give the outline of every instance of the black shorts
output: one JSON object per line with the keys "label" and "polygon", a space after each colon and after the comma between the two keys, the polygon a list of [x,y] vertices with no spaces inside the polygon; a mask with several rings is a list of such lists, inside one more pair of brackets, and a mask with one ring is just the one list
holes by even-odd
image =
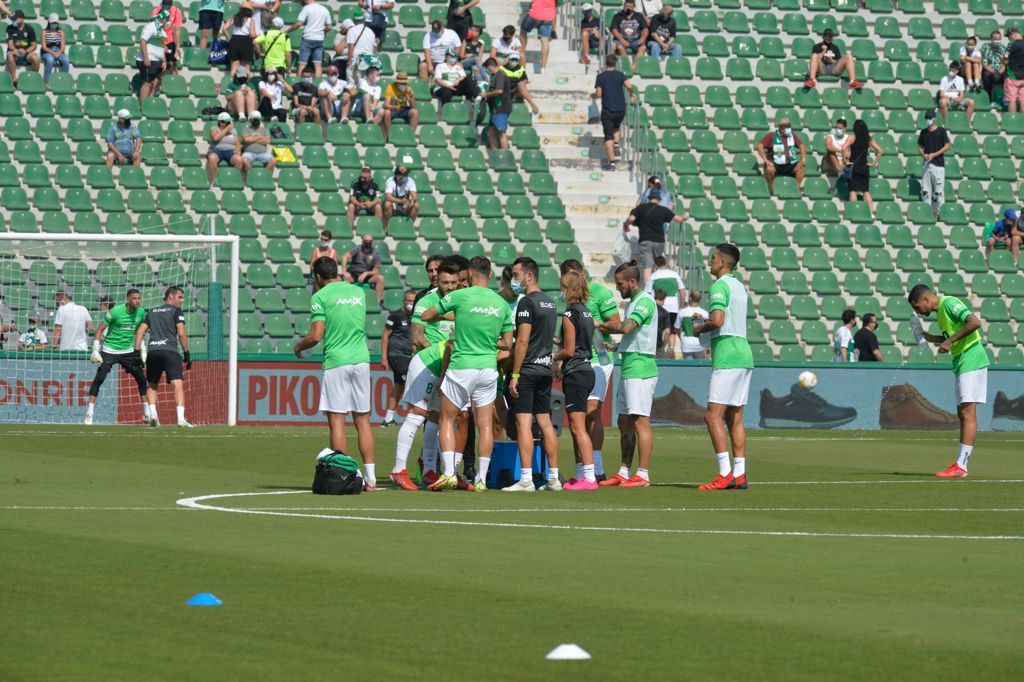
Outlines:
{"label": "black shorts", "polygon": [[355,210],[355,216],[374,216],[377,208],[365,208],[356,206],[358,207]]}
{"label": "black shorts", "polygon": [[596,377],[592,366],[588,366],[572,371],[568,374],[563,375],[563,389],[566,412],[586,412],[588,399],[595,385]]}
{"label": "black shorts", "polygon": [[177,45],[174,43],[167,43],[165,50],[165,58],[168,63],[175,63],[178,61],[177,56]]}
{"label": "black shorts", "polygon": [[231,37],[228,46],[228,59],[230,62],[239,61],[249,63],[253,62],[254,52],[253,39],[249,36],[238,36],[236,35]]}
{"label": "black shorts", "polygon": [[509,414],[551,414],[552,377],[550,373],[538,374],[522,374],[519,379],[517,387],[519,395],[517,398],[508,393],[508,386],[511,379],[506,379],[506,397]]}
{"label": "black shorts", "polygon": [[389,352],[388,357],[388,362],[393,374],[393,381],[397,384],[404,384],[406,380],[408,369],[412,357],[401,355],[393,355]]}
{"label": "black shorts", "polygon": [[126,373],[130,374],[137,370],[142,370],[143,364],[139,352],[135,351],[124,353],[110,353],[105,351],[101,351],[102,364],[110,366],[120,365]]}
{"label": "black shorts", "polygon": [[670,333],[675,329],[678,316],[678,312],[668,312],[669,327]]}
{"label": "black shorts", "polygon": [[183,365],[181,357],[177,352],[162,351],[148,353],[146,365],[146,374],[147,382],[152,386],[158,385],[162,375],[166,375],[168,382],[183,379]]}
{"label": "black shorts", "polygon": [[618,132],[625,117],[625,112],[614,112],[602,111],[600,117],[605,141],[612,140],[616,132]]}
{"label": "black shorts", "polygon": [[137,60],[136,64],[142,80],[142,82],[149,83],[157,80],[161,77],[163,70],[163,61],[151,61],[149,67],[145,66],[144,62]]}
{"label": "black shorts", "polygon": [[199,12],[198,25],[201,30],[212,30],[215,35],[219,32],[222,26],[224,17],[224,13],[219,11],[204,10]]}
{"label": "black shorts", "polygon": [[784,164],[775,164],[775,177],[786,176],[795,178],[795,174],[796,164],[792,163],[788,163]]}

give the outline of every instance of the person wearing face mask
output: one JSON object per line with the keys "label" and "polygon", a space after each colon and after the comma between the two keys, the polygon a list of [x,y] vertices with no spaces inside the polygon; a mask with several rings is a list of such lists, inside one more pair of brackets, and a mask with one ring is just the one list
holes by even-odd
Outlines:
{"label": "person wearing face mask", "polygon": [[379,83],[380,70],[375,67],[371,67],[366,70],[364,77],[360,78],[358,82],[358,92],[351,113],[353,118],[362,117],[366,123],[382,124],[383,109],[381,105],[382,89]]}
{"label": "person wearing face mask", "polygon": [[355,229],[356,220],[357,216],[376,216],[379,220],[383,218],[380,193],[379,187],[372,177],[372,170],[368,167],[363,167],[357,180],[353,182],[350,188],[350,197],[346,212],[349,223]]}
{"label": "person wearing face mask", "polygon": [[625,57],[632,51],[635,55],[632,64],[634,71],[636,66],[636,57],[646,54],[646,47],[650,31],[646,18],[641,14],[635,11],[635,0],[625,0],[623,10],[615,14],[610,25],[610,30],[613,37],[613,49],[615,54]]}
{"label": "person wearing face mask", "polygon": [[290,71],[291,51],[291,44],[283,30],[285,23],[281,17],[275,17],[272,21],[271,26],[254,40],[254,44],[257,54],[262,56],[264,69],[272,68],[282,72]]}
{"label": "person wearing face mask", "polygon": [[320,108],[317,93],[317,88],[313,83],[313,70],[311,66],[307,65],[303,68],[301,81],[293,87],[293,108],[297,122],[302,123],[308,121],[316,123],[320,123]]}
{"label": "person wearing face mask", "polygon": [[287,111],[284,97],[285,93],[292,94],[293,89],[282,76],[274,70],[267,70],[258,85],[259,99],[257,108],[265,120],[270,120],[276,117],[278,121],[283,122],[287,120]]}
{"label": "person wearing face mask", "polygon": [[16,70],[17,66],[26,66],[30,70],[36,72],[40,71],[40,60],[37,39],[34,28],[26,23],[24,12],[20,9],[14,11],[11,16],[13,21],[6,29],[7,39],[7,48],[6,69],[16,87],[17,79]]}
{"label": "person wearing face mask", "polygon": [[345,280],[352,283],[361,284],[367,284],[375,288],[378,298],[378,302],[382,302],[384,290],[384,279],[380,272],[381,266],[381,259],[375,248],[372,235],[364,234],[360,244],[351,250],[343,254],[340,266],[344,272]]}
{"label": "person wearing face mask", "polygon": [[328,69],[327,77],[319,83],[318,91],[323,120],[329,121],[333,118],[344,122],[348,120],[351,98],[349,83],[339,75],[343,73],[336,64],[332,64]]}
{"label": "person wearing face mask", "polygon": [[602,38],[600,30],[600,19],[594,12],[593,4],[588,2],[583,4],[581,8],[582,12],[582,16],[580,20],[581,40],[581,51],[580,62],[586,65],[590,65],[590,53],[593,51],[599,54],[601,51],[601,42]]}
{"label": "person wearing face mask", "polygon": [[68,73],[70,69],[70,61],[66,52],[66,39],[65,32],[60,25],[58,15],[54,13],[48,16],[48,23],[43,33],[42,58],[44,65],[44,81],[48,82],[55,65],[64,73]]}
{"label": "person wearing face mask", "polygon": [[245,162],[241,154],[241,141],[235,130],[230,113],[224,112],[217,116],[217,125],[209,130],[211,145],[207,155],[207,173],[209,182],[211,186],[216,182],[217,171],[220,163],[225,162],[241,171],[245,170]]}
{"label": "person wearing face mask", "polygon": [[648,51],[652,56],[660,58],[664,55],[678,57],[682,55],[682,46],[675,42],[677,28],[675,20],[672,14],[672,5],[664,4],[659,12],[650,19],[650,32],[648,46]]}
{"label": "person wearing face mask", "polygon": [[229,73],[234,73],[243,64],[247,69],[252,63],[254,56],[254,39],[257,34],[251,2],[243,2],[230,22],[223,25],[221,29],[221,36],[228,40]]}
{"label": "person wearing face mask", "polygon": [[665,247],[666,224],[671,222],[682,223],[689,219],[685,214],[677,214],[661,204],[663,198],[661,190],[654,190],[649,193],[648,202],[636,206],[627,217],[624,223],[624,231],[628,233],[632,224],[636,224],[639,234],[638,247],[640,262],[643,269],[641,282],[647,282],[656,263],[657,258],[663,256]]}
{"label": "person wearing face mask", "polygon": [[409,366],[413,353],[411,341],[411,322],[416,292],[410,289],[405,291],[402,307],[390,313],[385,323],[381,344],[381,358],[385,371],[391,371],[393,376],[393,390],[389,392],[385,417],[381,426],[386,427],[395,424],[395,412],[399,396],[403,396]]}
{"label": "person wearing face mask", "polygon": [[397,166],[394,175],[387,179],[384,192],[385,198],[383,209],[383,224],[386,231],[392,217],[398,215],[408,216],[411,222],[417,219],[420,208],[416,183],[410,178],[408,169],[404,166]]}
{"label": "person wearing face mask", "polygon": [[321,230],[318,244],[314,249],[309,264],[311,269],[316,260],[323,257],[329,258],[337,262],[338,258],[337,252],[333,247],[331,243],[333,239],[333,235],[331,231],[327,230]]}
{"label": "person wearing face mask", "polygon": [[981,89],[981,73],[982,55],[981,51],[978,47],[978,40],[976,36],[969,36],[964,46],[960,46],[959,55],[959,59],[962,72],[964,76],[967,88],[973,92],[979,92]]}
{"label": "person wearing face mask", "polygon": [[120,166],[128,165],[141,166],[141,154],[142,138],[140,132],[131,122],[131,115],[128,109],[122,109],[117,112],[117,119],[107,133],[106,140],[108,150],[106,154],[106,166],[111,167],[116,164]]}
{"label": "person wearing face mask", "polygon": [[1006,66],[1003,60],[1006,52],[1006,47],[1003,43],[1000,31],[996,30],[990,34],[990,40],[981,47],[981,85],[989,97],[990,101],[994,101],[993,93],[995,86],[1002,84],[1006,70]]}
{"label": "person wearing face mask", "polygon": [[468,76],[465,70],[459,62],[457,53],[451,49],[446,56],[446,61],[436,67],[433,79],[433,93],[438,102],[439,118],[445,104],[449,103],[453,97],[460,95],[464,97],[468,108],[472,107],[480,95],[478,86],[474,80]]}
{"label": "person wearing face mask", "polygon": [[451,29],[445,28],[443,23],[439,18],[432,22],[430,31],[424,36],[422,45],[423,57],[419,66],[419,79],[428,80],[435,71],[439,64],[445,63],[448,51],[453,49],[457,55],[462,42],[458,34]]}
{"label": "person wearing face mask", "polygon": [[390,137],[391,127],[394,121],[405,120],[414,135],[417,129],[419,113],[415,106],[415,96],[409,84],[408,74],[401,70],[396,75],[394,80],[386,89],[384,95],[384,103],[385,109],[383,118],[385,138],[387,141]]}
{"label": "person wearing face mask", "polygon": [[484,46],[479,37],[479,32],[474,26],[467,31],[465,39],[459,50],[459,60],[465,70],[470,73],[471,77],[478,81],[481,79],[481,60],[484,50]]}
{"label": "person wearing face mask", "polygon": [[233,79],[222,88],[225,96],[227,111],[241,122],[245,122],[251,113],[257,110],[257,97],[256,92],[249,84],[249,73],[246,67],[240,67],[235,71]]}
{"label": "person wearing face mask", "polygon": [[939,111],[944,122],[950,109],[966,111],[968,122],[973,117],[974,107],[974,101],[966,97],[966,87],[964,79],[960,75],[960,63],[954,60],[950,65],[948,74],[942,77],[936,97]]}
{"label": "person wearing face mask", "polygon": [[521,60],[524,60],[524,50],[521,42],[516,35],[515,27],[511,25],[507,25],[502,29],[502,33],[500,37],[492,43],[491,56],[496,59],[501,63],[506,62],[513,53],[517,54]]}
{"label": "person wearing face mask", "polygon": [[[375,35],[369,25],[365,23],[365,17],[361,9],[357,9],[353,16],[353,25],[346,34],[345,61],[347,66],[351,68],[352,82],[357,83],[360,76],[365,74],[360,72],[360,66],[363,62],[364,56],[373,55],[376,49],[376,40]],[[346,74],[344,68],[341,73]]]}
{"label": "person wearing face mask", "polygon": [[139,50],[136,57],[136,64],[141,77],[141,82],[138,95],[140,104],[148,97],[154,96],[158,93],[161,80],[165,67],[165,48],[166,36],[163,27],[169,16],[167,12],[159,12],[153,19],[144,26],[139,37]]}
{"label": "person wearing face mask", "polygon": [[275,169],[276,161],[273,154],[270,150],[271,138],[268,129],[262,125],[262,116],[259,111],[255,111],[250,114],[248,127],[243,130],[241,136],[242,156],[245,163],[242,172],[244,183],[247,178],[247,173],[255,164],[259,164],[270,170]]}
{"label": "person wearing face mask", "polygon": [[777,176],[794,177],[801,191],[805,173],[806,144],[792,129],[791,123],[788,117],[782,116],[777,122],[778,130],[773,133],[769,133],[759,140],[756,146],[757,153],[764,160],[764,173],[770,194],[774,189],[774,181]]}
{"label": "person wearing face mask", "polygon": [[944,203],[944,184],[945,178],[944,155],[950,148],[950,139],[945,129],[937,124],[935,109],[925,111],[926,128],[920,132],[918,140],[919,154],[923,157],[924,163],[921,184],[921,200],[930,205],[934,216],[938,220],[941,208]]}
{"label": "person wearing face mask", "polygon": [[832,76],[839,76],[845,71],[848,75],[850,89],[857,89],[862,88],[864,84],[855,78],[855,61],[852,55],[843,55],[838,45],[833,42],[834,34],[831,29],[826,29],[822,34],[822,41],[813,47],[810,62],[808,76],[804,86],[812,89],[816,84],[815,78],[820,74]]}
{"label": "person wearing face mask", "polygon": [[825,139],[825,154],[823,158],[822,169],[826,172],[838,175],[845,169],[845,163],[843,152],[848,135],[847,132],[847,123],[844,118],[840,118],[836,122],[832,131]]}

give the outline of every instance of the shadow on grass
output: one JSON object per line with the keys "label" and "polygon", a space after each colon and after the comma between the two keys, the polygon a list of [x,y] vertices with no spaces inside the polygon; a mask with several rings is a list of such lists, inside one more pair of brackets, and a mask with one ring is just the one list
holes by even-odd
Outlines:
{"label": "shadow on grass", "polygon": [[306,491],[310,491],[310,486],[295,486],[277,485],[268,484],[264,485],[259,485],[255,487],[262,490],[283,490]]}

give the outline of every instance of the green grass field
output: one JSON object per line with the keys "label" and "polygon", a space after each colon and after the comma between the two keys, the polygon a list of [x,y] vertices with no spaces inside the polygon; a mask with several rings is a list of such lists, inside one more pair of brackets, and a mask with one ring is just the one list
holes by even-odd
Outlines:
{"label": "green grass field", "polygon": [[[940,481],[931,474],[952,460],[957,438],[953,433],[750,432],[750,490],[706,493],[694,489],[716,472],[704,432],[657,431],[652,489],[526,494],[386,491],[351,498],[309,495],[314,455],[326,438],[323,428],[144,430],[143,428],[0,427],[0,680],[361,679],[695,679],[921,679],[1013,679],[1024,669],[1024,614],[1018,576],[1024,557],[1024,435],[982,434],[967,481]],[[589,662],[550,662],[543,656],[560,643],[577,643],[594,656]],[[233,493],[198,504],[289,515],[249,514],[184,508],[181,498]],[[384,478],[393,460],[394,430],[378,430],[378,466]],[[225,604],[215,608],[187,607],[185,601],[197,592],[214,592]],[[618,459],[611,432],[605,461]]]}

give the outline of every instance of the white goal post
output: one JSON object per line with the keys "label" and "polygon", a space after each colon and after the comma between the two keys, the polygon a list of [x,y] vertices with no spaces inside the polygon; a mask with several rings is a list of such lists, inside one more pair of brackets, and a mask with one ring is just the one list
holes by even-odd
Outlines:
{"label": "white goal post", "polygon": [[[0,423],[79,423],[87,385],[96,369],[87,363],[88,353],[78,348],[62,350],[52,342],[61,292],[86,308],[97,325],[97,314],[108,306],[123,303],[128,288],[140,288],[146,309],[162,303],[164,288],[173,285],[186,289],[185,318],[190,341],[195,333],[198,364],[217,369],[192,375],[203,379],[193,386],[188,401],[216,416],[198,422],[233,425],[237,423],[240,241],[237,235],[207,236],[192,234],[64,234],[0,232],[0,334],[6,332],[7,343],[0,343]],[[139,420],[124,418],[124,402],[130,402],[133,416],[138,399],[134,380],[117,392],[118,376],[111,372],[96,402],[109,402],[107,422],[135,423]],[[205,404],[203,399],[216,400],[226,398],[226,408]],[[216,332],[207,353],[207,321]],[[225,276],[229,280],[228,297],[222,296]],[[222,319],[226,312],[228,325],[224,335]],[[222,360],[227,353],[226,371]]]}

